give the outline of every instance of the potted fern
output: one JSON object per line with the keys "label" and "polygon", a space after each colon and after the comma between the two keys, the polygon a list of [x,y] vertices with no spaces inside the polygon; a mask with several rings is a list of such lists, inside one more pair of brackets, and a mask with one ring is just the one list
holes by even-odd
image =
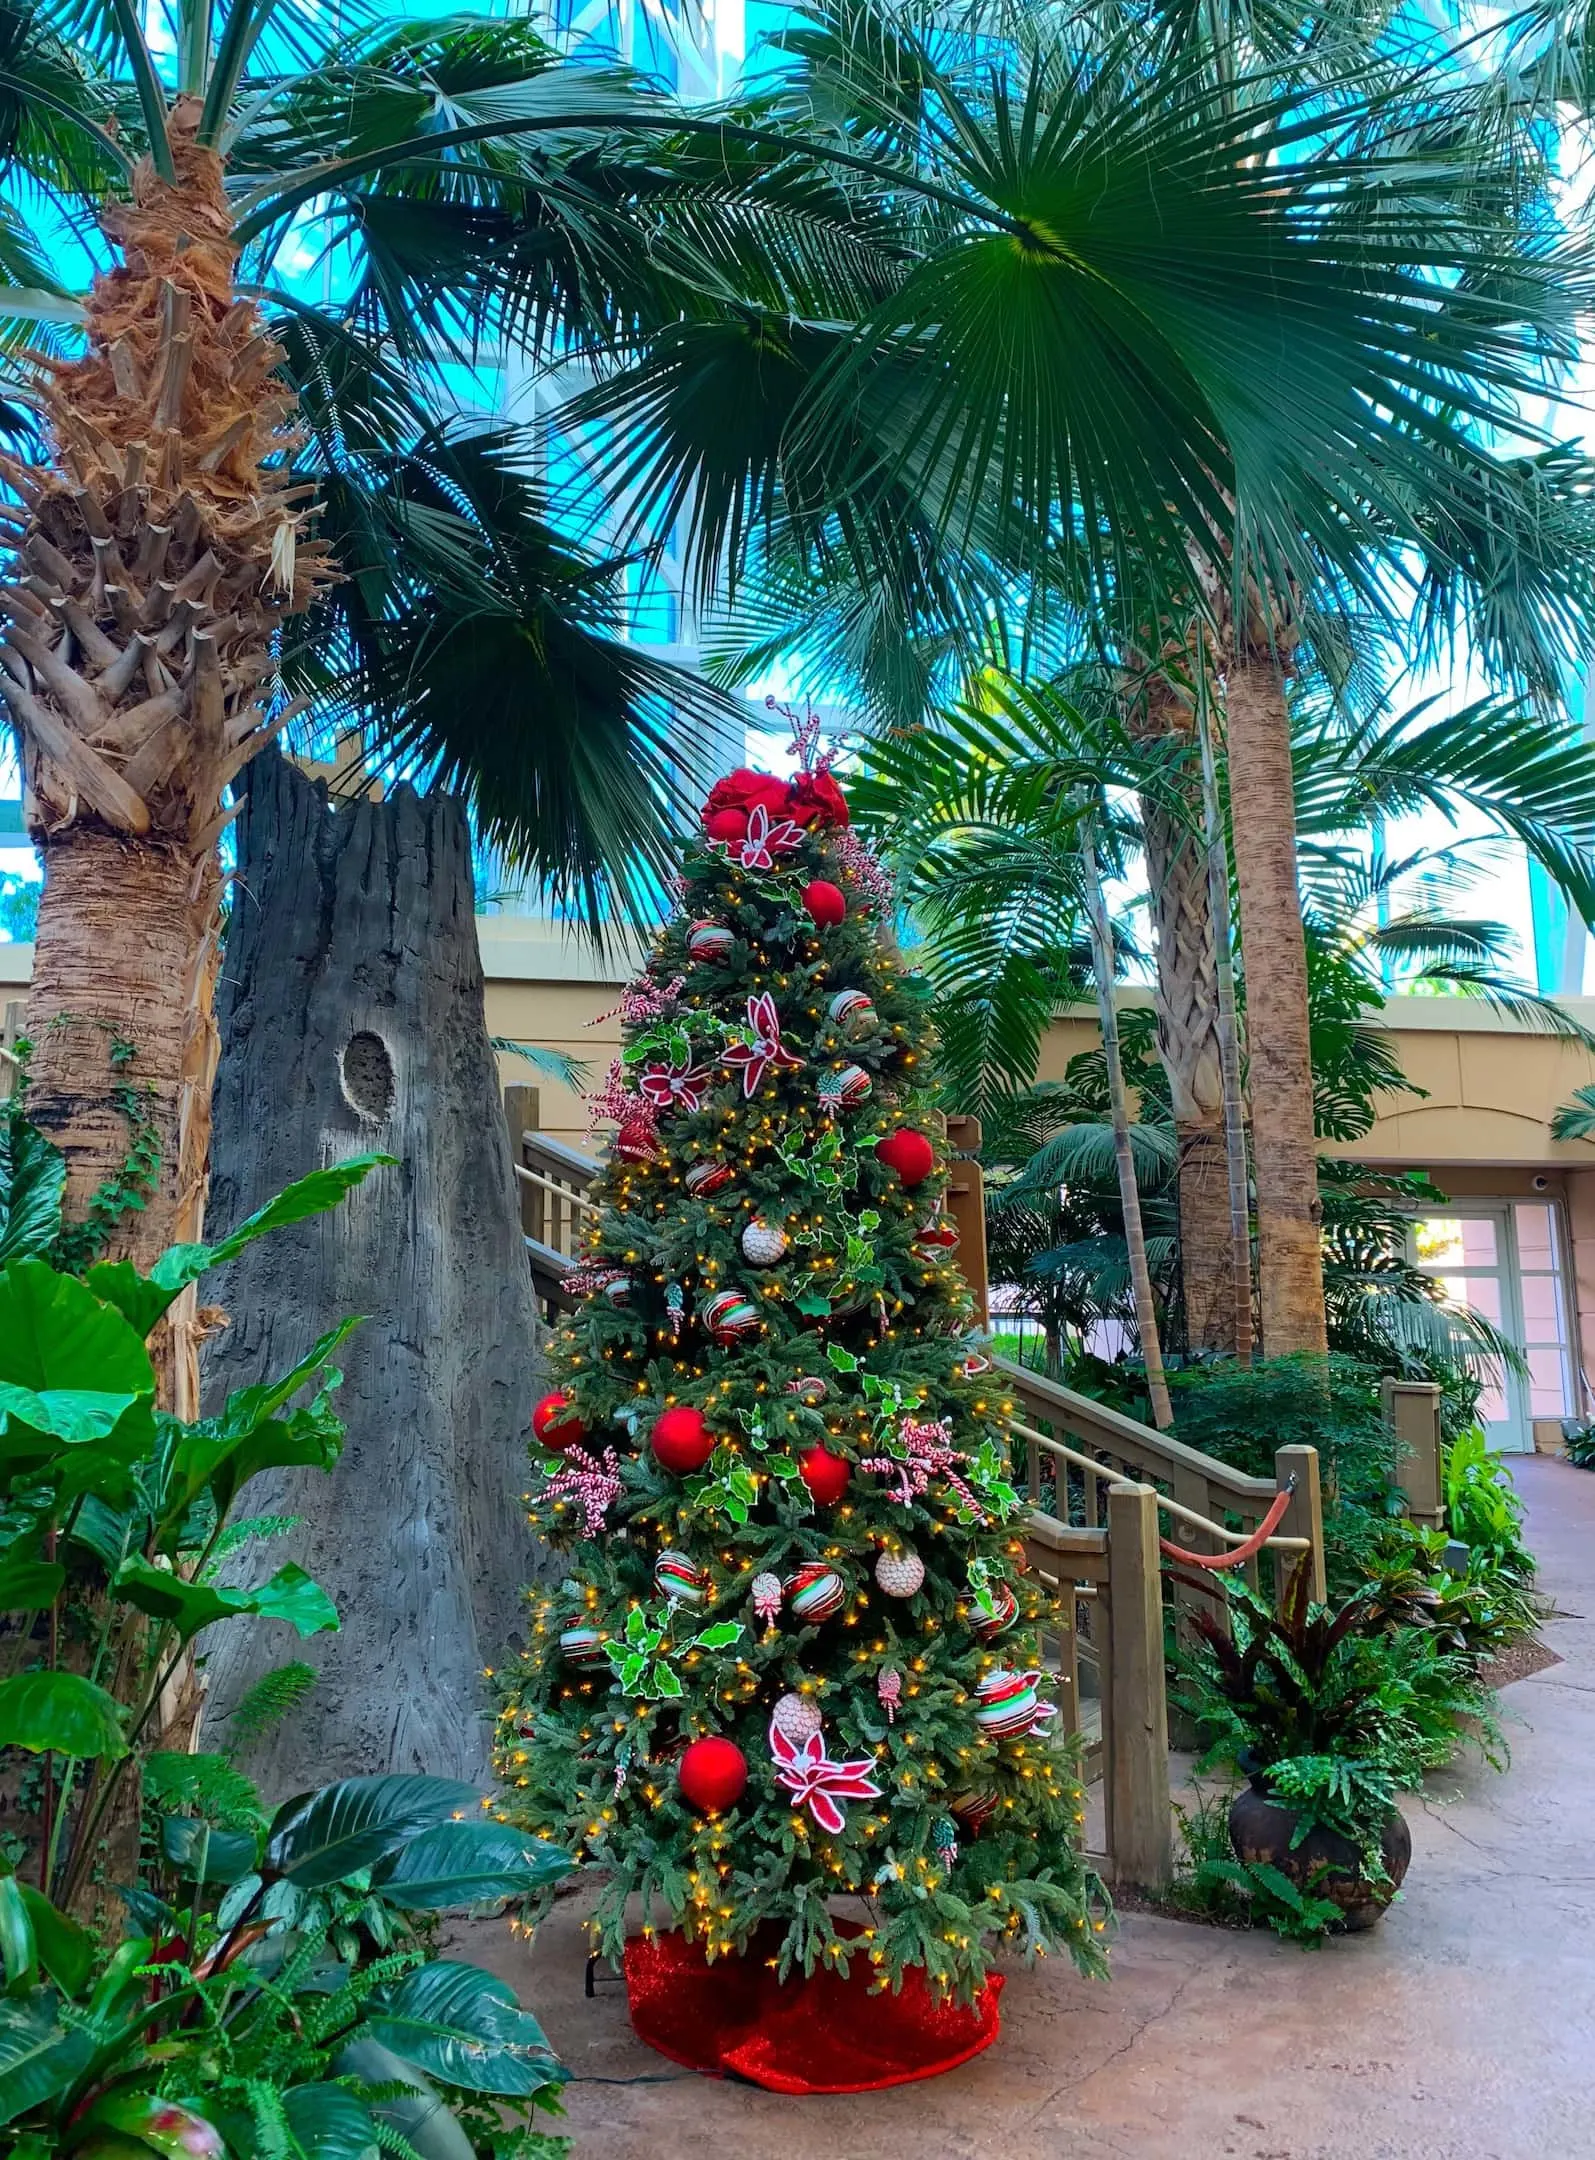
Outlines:
{"label": "potted fern", "polygon": [[1430,1706],[1443,1653],[1411,1633],[1392,1637],[1377,1584],[1366,1584],[1336,1607],[1312,1602],[1306,1572],[1299,1568],[1279,1611],[1242,1585],[1227,1592],[1228,1629],[1212,1616],[1198,1615],[1199,1646],[1183,1660],[1187,1687],[1182,1699],[1207,1743],[1206,1763],[1228,1762],[1247,1779],[1228,1811],[1231,1844],[1242,1865],[1274,1870],[1302,1897],[1324,1901],[1338,1910],[1338,1928],[1353,1932],[1374,1926],[1397,1893],[1412,1858],[1411,1836],[1397,1801],[1436,1761]]}

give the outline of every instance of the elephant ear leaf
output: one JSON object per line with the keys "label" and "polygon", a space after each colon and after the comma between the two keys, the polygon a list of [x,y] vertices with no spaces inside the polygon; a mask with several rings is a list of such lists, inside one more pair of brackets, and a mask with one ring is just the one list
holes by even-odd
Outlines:
{"label": "elephant ear leaf", "polygon": [[410,1839],[443,1822],[478,1816],[483,1802],[476,1787],[457,1781],[414,1774],[350,1778],[283,1806],[270,1828],[262,1872],[269,1877],[284,1877],[306,1888],[324,1887],[381,1861]]}
{"label": "elephant ear leaf", "polygon": [[82,1759],[119,1758],[127,1753],[117,1703],[109,1693],[83,1677],[72,1673],[38,1670],[15,1675],[0,1682],[0,1747],[15,1746],[34,1753],[51,1752]]}
{"label": "elephant ear leaf", "polygon": [[419,1968],[371,1999],[364,2029],[378,2042],[415,2067],[463,2089],[506,2097],[526,2097],[567,2077],[534,2017],[521,2008],[509,1986],[477,1967],[444,1959]]}
{"label": "elephant ear leaf", "polygon": [[25,1254],[43,1255],[59,1233],[66,1174],[65,1156],[46,1136],[17,1114],[0,1114],[0,1265]]}

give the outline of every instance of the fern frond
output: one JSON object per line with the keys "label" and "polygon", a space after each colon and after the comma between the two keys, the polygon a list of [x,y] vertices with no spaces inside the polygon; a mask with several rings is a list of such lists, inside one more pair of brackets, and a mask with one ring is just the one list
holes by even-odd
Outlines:
{"label": "fern frond", "polygon": [[299,1706],[315,1686],[319,1677],[314,1668],[302,1661],[294,1661],[260,1676],[246,1691],[232,1711],[230,1756],[247,1750]]}

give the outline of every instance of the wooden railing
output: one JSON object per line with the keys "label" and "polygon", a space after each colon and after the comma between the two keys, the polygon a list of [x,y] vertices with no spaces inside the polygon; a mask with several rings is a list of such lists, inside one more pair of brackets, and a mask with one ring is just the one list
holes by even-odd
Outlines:
{"label": "wooden railing", "polygon": [[[1323,1541],[1317,1453],[1310,1446],[1277,1449],[1272,1480],[1252,1477],[1024,1367],[998,1359],[991,1369],[991,1397],[1026,1465],[1030,1510],[1023,1531],[1029,1568],[1053,1599],[1042,1642],[1064,1732],[1077,1742],[1088,1782],[1103,1782],[1104,1838],[1094,1861],[1110,1879],[1157,1886],[1173,1872],[1162,1539],[1216,1559],[1251,1542],[1282,1493],[1284,1517],[1238,1573],[1279,1599],[1298,1563],[1311,1568],[1315,1596],[1323,1596]],[[578,1262],[598,1161],[537,1129],[537,1090],[512,1087],[506,1094],[526,1248],[537,1295],[549,1318],[577,1302],[561,1283]],[[1171,1577],[1177,1626],[1200,1605],[1222,1614],[1223,1592],[1203,1590],[1187,1568]]]}

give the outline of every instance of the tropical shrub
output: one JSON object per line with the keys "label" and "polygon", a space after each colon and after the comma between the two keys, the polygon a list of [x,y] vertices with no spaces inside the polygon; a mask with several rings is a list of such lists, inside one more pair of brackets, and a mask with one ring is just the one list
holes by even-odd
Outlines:
{"label": "tropical shrub", "polygon": [[1578,1467],[1595,1470],[1595,1422],[1564,1428],[1563,1452],[1565,1459]]}
{"label": "tropical shrub", "polygon": [[1523,1537],[1523,1507],[1504,1456],[1489,1447],[1484,1431],[1475,1425],[1457,1437],[1445,1451],[1444,1472],[1447,1519],[1452,1536],[1468,1546],[1470,1554],[1484,1557],[1501,1572],[1525,1584],[1533,1577],[1535,1563]]}
{"label": "tropical shrub", "polygon": [[[173,1247],[148,1272],[94,1257],[104,1238],[62,1218],[65,1163],[13,1103],[0,1120],[0,1759],[17,1829],[0,1860],[0,2150],[33,2160],[61,2153],[335,2160],[382,2151],[429,2160],[530,2160],[565,2148],[528,2128],[532,2108],[553,2105],[562,2074],[537,2026],[504,1984],[472,1966],[430,1956],[424,1929],[437,1912],[525,1896],[570,1868],[566,1855],[481,1814],[487,1803],[471,1786],[418,1777],[360,1778],[288,1801],[269,1820],[252,1785],[228,1758],[156,1745],[200,1632],[245,1616],[281,1621],[303,1637],[339,1624],[326,1593],[291,1562],[243,1588],[228,1580],[285,1522],[233,1519],[236,1497],[257,1471],[280,1464],[333,1464],[342,1444],[329,1359],[355,1322],[336,1327],[280,1379],[235,1392],[216,1415],[187,1422],[159,1409],[148,1337],[187,1286],[259,1235],[330,1206],[386,1157],[362,1156],[298,1182],[215,1245]],[[243,1728],[283,1713],[315,1676],[293,1663],[266,1677],[244,1708]],[[100,1931],[114,1900],[125,1934]]]}
{"label": "tropical shrub", "polygon": [[564,2075],[537,2023],[503,1982],[471,1964],[432,1956],[415,1923],[435,1914],[525,1895],[570,1869],[569,1856],[483,1816],[474,1788],[424,1776],[359,1777],[289,1801],[267,1822],[247,1781],[212,1758],[173,1758],[165,1773],[189,1806],[166,1818],[164,1882],[178,1902],[141,1888],[126,1898],[137,1931],[111,1949],[12,1874],[0,1879],[0,1944],[7,1987],[0,2013],[0,2140],[18,2160],[74,2153],[133,2160],[139,2155],[337,2160],[379,2152],[437,2160],[532,2160],[567,2148],[530,2130],[533,2109],[553,2107]]}
{"label": "tropical shrub", "polygon": [[1429,1634],[1440,1647],[1484,1661],[1497,1655],[1511,1642],[1534,1631],[1541,1613],[1527,1582],[1497,1565],[1486,1551],[1471,1549],[1460,1573],[1453,1564],[1454,1544],[1444,1531],[1431,1530],[1401,1517],[1387,1522],[1364,1562],[1365,1574],[1378,1590],[1379,1601],[1392,1626],[1412,1627]]}
{"label": "tropical shrub", "polygon": [[1326,1560],[1333,1585],[1348,1590],[1361,1578],[1364,1559],[1374,1548],[1400,1496],[1393,1497],[1400,1445],[1381,1414],[1378,1372],[1354,1360],[1334,1355],[1328,1358],[1260,1359],[1247,1370],[1226,1361],[1188,1367],[1171,1376],[1178,1438],[1252,1476],[1273,1478],[1275,1449],[1286,1444],[1310,1445],[1318,1451],[1323,1495]]}

